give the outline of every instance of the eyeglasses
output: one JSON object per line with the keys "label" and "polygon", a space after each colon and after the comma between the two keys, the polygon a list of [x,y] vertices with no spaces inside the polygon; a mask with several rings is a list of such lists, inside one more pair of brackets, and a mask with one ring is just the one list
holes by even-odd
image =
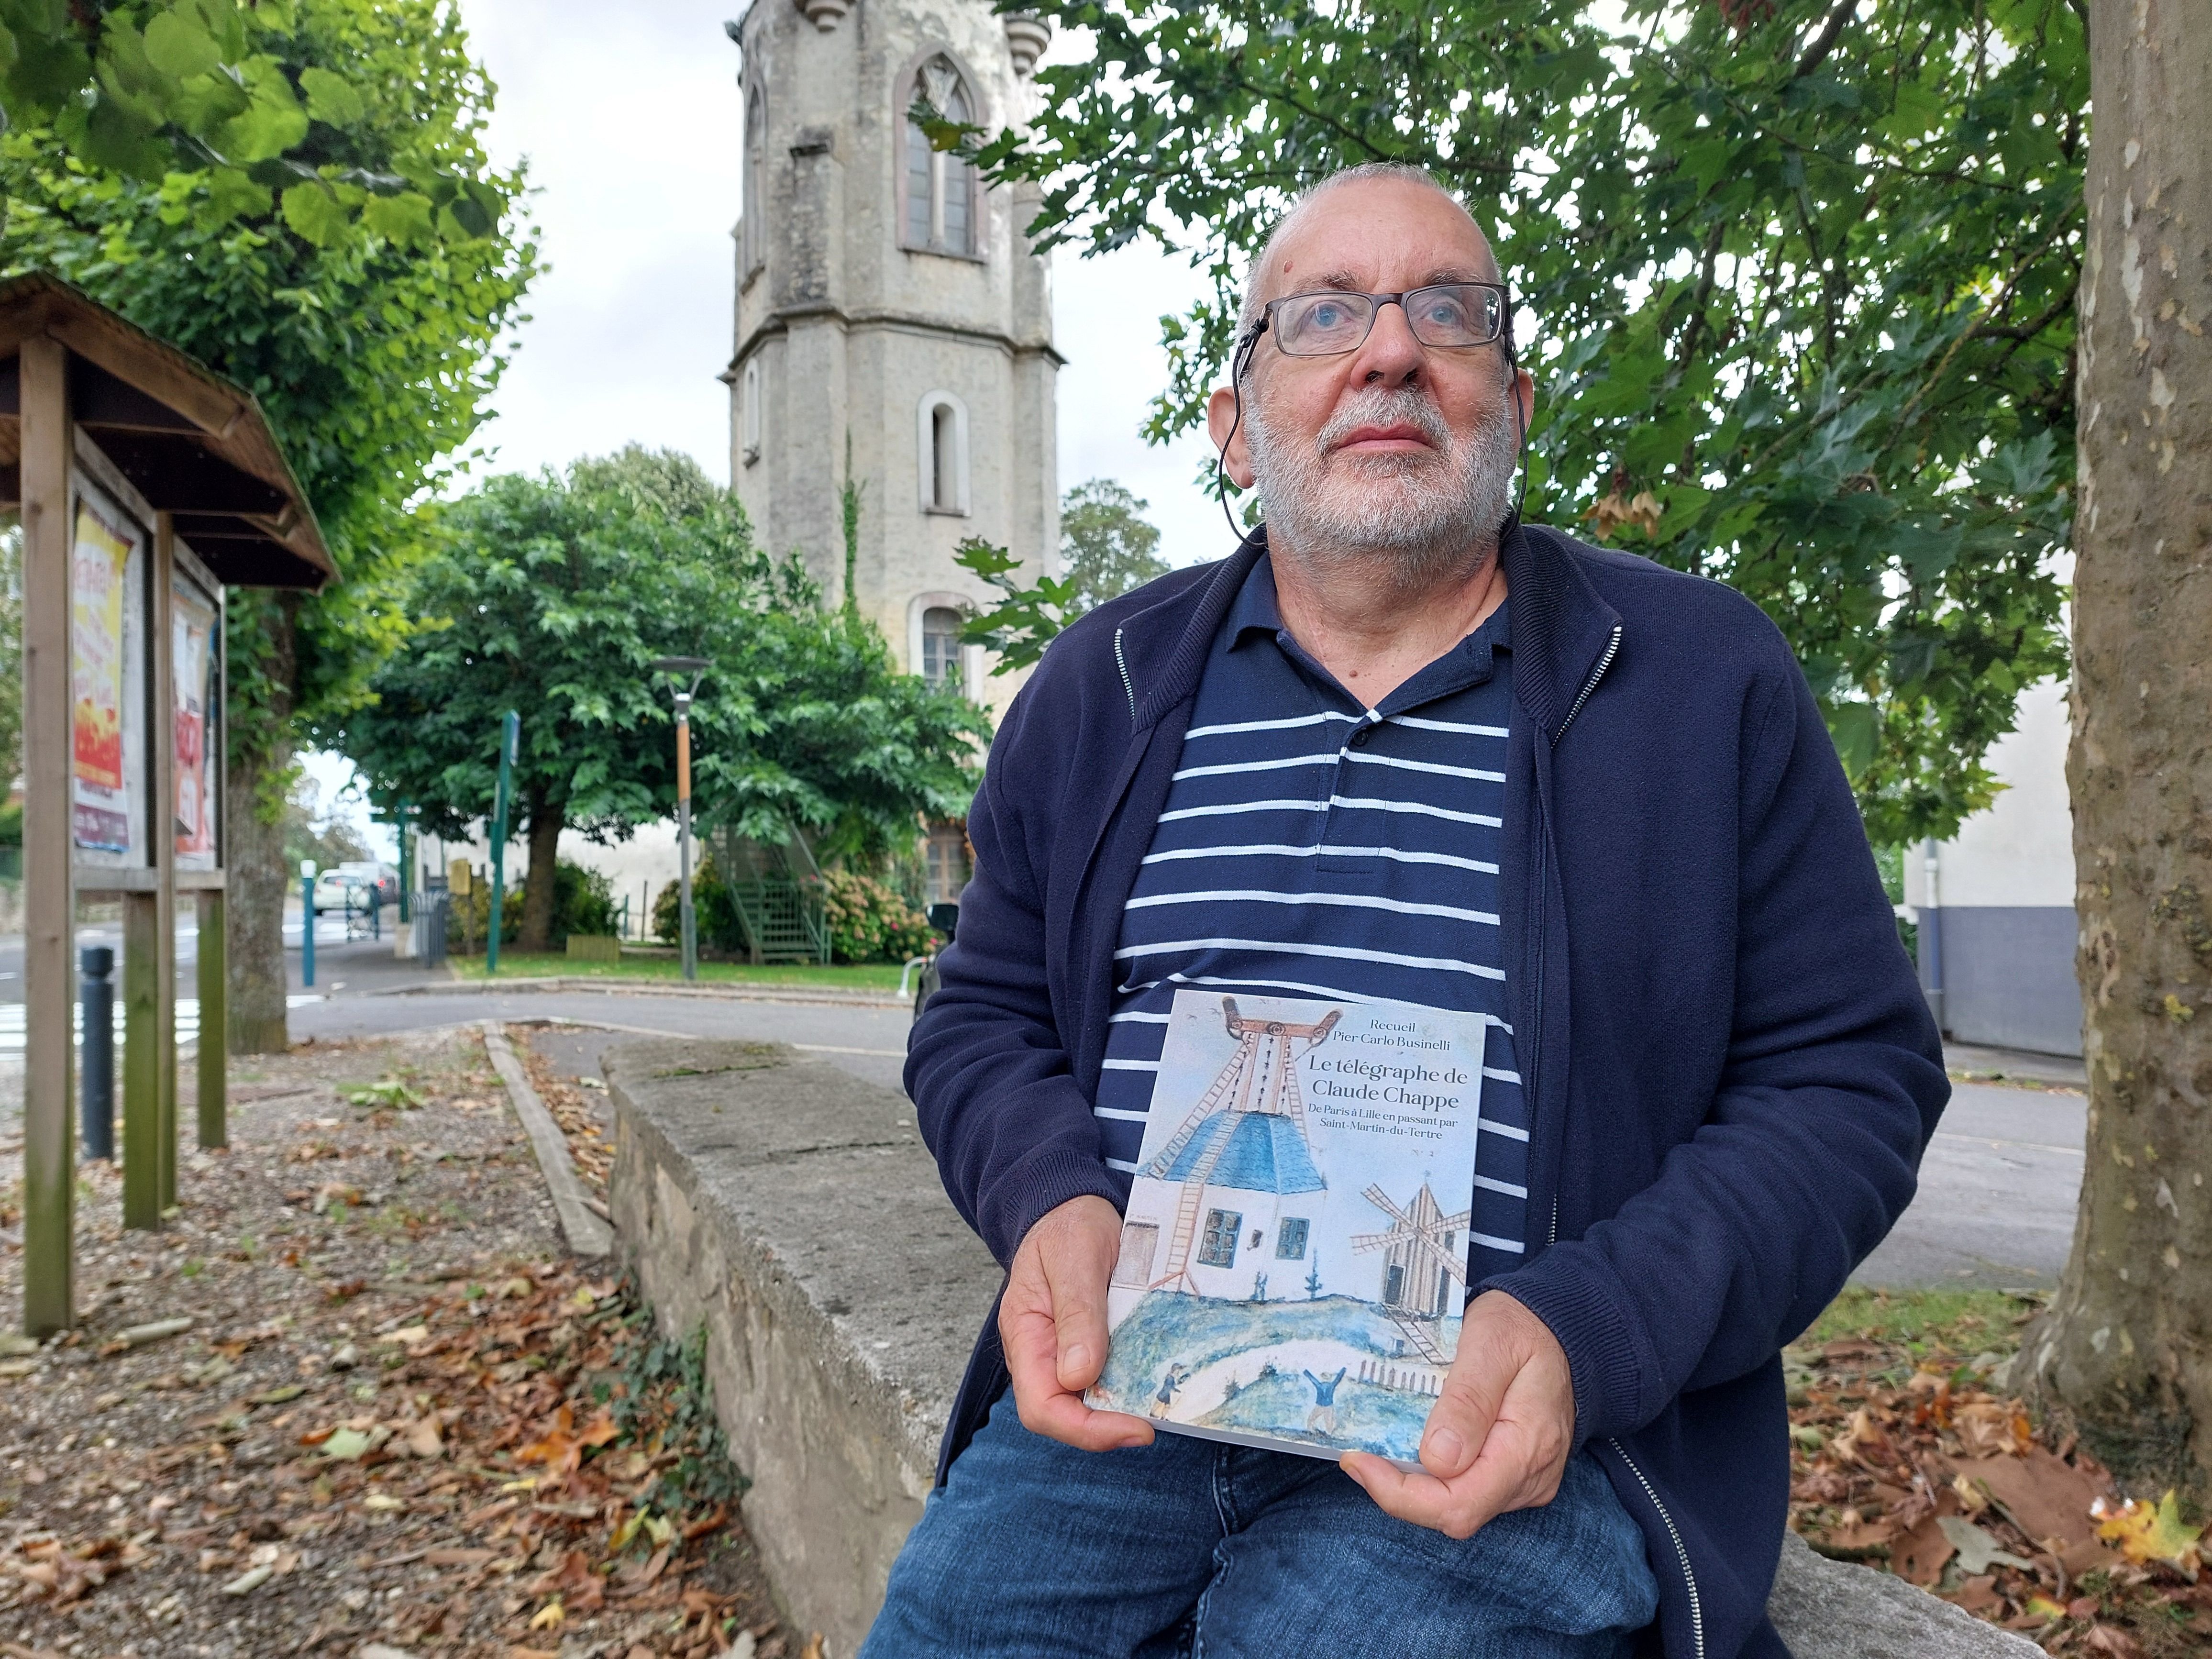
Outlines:
{"label": "eyeglasses", "polygon": [[1329,290],[1295,295],[1272,301],[1265,307],[1260,329],[1273,332],[1278,349],[1290,356],[1324,356],[1353,352],[1364,343],[1383,305],[1399,304],[1415,340],[1431,348],[1460,349],[1485,345],[1497,340],[1505,330],[1508,294],[1502,285],[1483,283],[1438,283],[1402,293],[1373,294]]}

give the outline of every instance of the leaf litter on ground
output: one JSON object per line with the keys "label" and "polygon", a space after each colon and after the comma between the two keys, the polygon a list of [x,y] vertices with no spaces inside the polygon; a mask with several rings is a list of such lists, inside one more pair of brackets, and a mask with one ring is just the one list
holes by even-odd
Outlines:
{"label": "leaf litter on ground", "polygon": [[2186,1525],[2175,1497],[2124,1498],[2109,1474],[2070,1437],[2061,1438],[1996,1382],[2039,1298],[1994,1291],[1885,1292],[1853,1287],[1784,1356],[1792,1427],[1791,1527],[1823,1554],[1893,1572],[1943,1596],[1978,1617],[2028,1635],[2051,1654],[2104,1654],[2120,1659],[2178,1659],[2212,1646],[2212,1579],[2199,1581],[2202,1529]]}
{"label": "leaf litter on ground", "polygon": [[[473,1033],[300,1047],[245,1080],[267,1091],[234,1109],[231,1151],[187,1156],[179,1214],[161,1235],[119,1231],[119,1182],[106,1164],[88,1165],[79,1214],[82,1323],[0,1389],[0,1626],[18,1651],[156,1656],[366,1650],[503,1659],[532,1649],[668,1659],[736,1652],[771,1659],[796,1655],[797,1637],[780,1626],[735,1504],[744,1484],[722,1445],[706,1381],[702,1339],[664,1340],[631,1286],[565,1257],[534,1161]],[[354,1196],[317,1208],[288,1153],[313,1144]],[[402,1089],[348,1120],[327,1115],[368,1062]],[[21,1249],[0,1251],[0,1299],[19,1293]],[[122,1344],[156,1313],[191,1326]]]}

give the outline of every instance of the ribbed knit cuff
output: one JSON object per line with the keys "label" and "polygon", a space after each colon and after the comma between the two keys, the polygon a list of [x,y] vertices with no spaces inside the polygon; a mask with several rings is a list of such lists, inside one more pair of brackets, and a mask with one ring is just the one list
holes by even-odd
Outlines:
{"label": "ribbed knit cuff", "polygon": [[1657,1359],[1630,1317],[1610,1267],[1596,1253],[1572,1243],[1552,1246],[1528,1266],[1481,1281],[1476,1291],[1499,1290],[1515,1297],[1546,1323],[1565,1352],[1570,1364],[1577,1409],[1575,1434],[1577,1444],[1632,1431],[1650,1420],[1666,1402],[1649,1396],[1657,1394]]}
{"label": "ribbed knit cuff", "polygon": [[1013,1166],[996,1182],[978,1206],[978,1231],[1002,1267],[1007,1266],[1030,1229],[1048,1212],[1075,1197],[1094,1194],[1105,1200],[1119,1212],[1125,1207],[1126,1195],[1098,1158],[1058,1148],[1042,1150]]}

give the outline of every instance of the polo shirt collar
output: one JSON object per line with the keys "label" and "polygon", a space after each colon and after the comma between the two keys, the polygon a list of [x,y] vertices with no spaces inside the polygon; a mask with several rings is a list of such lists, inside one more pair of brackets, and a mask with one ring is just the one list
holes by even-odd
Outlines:
{"label": "polo shirt collar", "polygon": [[[1495,670],[1494,653],[1510,649],[1509,605],[1500,605],[1483,623],[1432,662],[1424,666],[1384,699],[1379,711],[1386,714],[1407,709],[1489,680]],[[1300,646],[1282,621],[1270,557],[1262,553],[1240,586],[1223,623],[1224,647],[1232,653],[1260,639],[1273,642],[1296,665],[1355,703],[1359,702]]]}

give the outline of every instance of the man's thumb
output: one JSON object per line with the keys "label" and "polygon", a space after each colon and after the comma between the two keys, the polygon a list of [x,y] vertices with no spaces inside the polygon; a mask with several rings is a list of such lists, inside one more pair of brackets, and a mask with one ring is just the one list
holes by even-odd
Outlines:
{"label": "man's thumb", "polygon": [[1495,1404],[1463,1377],[1448,1377],[1426,1425],[1420,1449],[1420,1461],[1424,1468],[1437,1478],[1449,1481],[1465,1472],[1476,1461],[1496,1414]]}

